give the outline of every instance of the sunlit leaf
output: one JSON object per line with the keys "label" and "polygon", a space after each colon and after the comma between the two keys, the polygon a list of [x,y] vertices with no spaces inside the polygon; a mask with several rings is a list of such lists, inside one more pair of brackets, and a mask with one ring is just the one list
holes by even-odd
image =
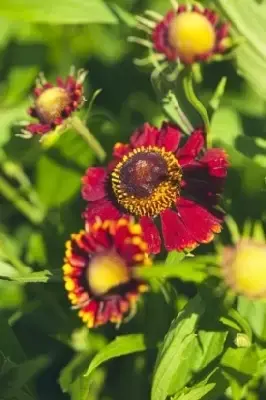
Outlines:
{"label": "sunlit leaf", "polygon": [[[204,312],[204,307],[199,297],[196,297],[191,301],[172,323],[163,343],[158,355],[155,368],[153,379],[151,397],[152,400],[164,400],[170,394],[169,390],[178,370],[182,371],[182,364],[186,362],[188,359],[186,355],[191,354],[196,338],[195,333],[196,325],[200,316]],[[186,377],[182,376],[184,380],[186,383]]]}
{"label": "sunlit leaf", "polygon": [[112,13],[102,0],[59,0],[55,2],[50,0],[43,2],[32,0],[2,0],[0,7],[0,15],[11,19],[15,19],[32,22],[39,22],[53,24],[73,24],[96,23],[110,23],[112,24],[117,22],[116,16]]}
{"label": "sunlit leaf", "polygon": [[143,351],[147,349],[147,344],[145,343],[145,339],[143,334],[129,334],[131,335],[120,336],[110,343],[94,357],[85,375],[88,376],[99,366],[103,363],[113,358],[114,358],[129,354]]}

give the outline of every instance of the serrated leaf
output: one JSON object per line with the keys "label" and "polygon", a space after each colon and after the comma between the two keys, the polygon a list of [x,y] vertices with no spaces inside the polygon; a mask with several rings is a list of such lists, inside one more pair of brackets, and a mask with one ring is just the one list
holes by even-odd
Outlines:
{"label": "serrated leaf", "polygon": [[203,387],[199,387],[188,389],[187,388],[186,393],[181,393],[183,394],[179,395],[178,396],[173,398],[173,400],[199,400],[201,399],[209,392],[215,387],[215,383],[212,383],[208,384]]}
{"label": "serrated leaf", "polygon": [[145,339],[143,334],[131,334],[127,335],[118,337],[113,341],[106,346],[95,356],[90,364],[85,376],[89,376],[95,369],[103,363],[111,359],[125,355],[133,353],[145,351],[147,348],[147,344],[145,343]]}
{"label": "serrated leaf", "polygon": [[0,11],[0,15],[10,19],[21,20],[29,22],[33,22],[55,24],[74,24],[97,23],[105,23],[112,24],[117,23],[117,19],[105,3],[101,0],[58,0],[55,2],[52,0],[41,1],[31,0],[1,0]]}
{"label": "serrated leaf", "polygon": [[175,375],[178,368],[182,367],[182,361],[188,359],[188,349],[192,346],[195,339],[195,333],[196,325],[201,314],[203,313],[204,309],[201,299],[198,296],[190,301],[185,308],[172,323],[169,331],[166,336],[158,355],[155,368],[153,379],[151,397],[152,400],[163,400],[168,396],[172,380]]}

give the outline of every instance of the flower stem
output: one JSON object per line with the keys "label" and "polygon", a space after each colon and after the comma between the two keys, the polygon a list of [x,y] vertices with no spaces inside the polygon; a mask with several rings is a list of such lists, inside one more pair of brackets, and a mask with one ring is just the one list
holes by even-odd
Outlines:
{"label": "flower stem", "polygon": [[71,120],[72,127],[76,130],[79,135],[87,142],[90,148],[92,148],[95,153],[101,162],[102,161],[106,158],[106,153],[99,142],[97,140],[91,133],[89,130],[80,119],[76,116],[74,116]]}
{"label": "flower stem", "polygon": [[40,209],[38,209],[22,197],[21,197],[16,189],[9,184],[9,183],[4,177],[0,176],[0,194],[1,194],[14,205],[15,209],[16,208],[26,217],[33,223],[35,224],[39,224],[43,221],[44,217],[44,212]]}

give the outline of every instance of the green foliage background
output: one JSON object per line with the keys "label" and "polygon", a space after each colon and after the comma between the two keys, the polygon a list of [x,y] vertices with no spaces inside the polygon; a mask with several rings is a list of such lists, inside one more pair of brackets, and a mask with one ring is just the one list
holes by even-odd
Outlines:
{"label": "green foliage background", "polygon": [[[170,6],[165,0],[120,0],[104,2],[100,0],[1,0],[0,7],[0,332],[0,400],[39,400],[125,400],[141,399],[164,400],[230,399],[266,400],[265,373],[266,307],[264,302],[253,302],[243,298],[236,299],[224,294],[218,277],[207,266],[213,262],[215,247],[211,245],[199,248],[194,262],[175,253],[169,253],[164,266],[151,277],[152,291],[142,298],[136,318],[118,329],[108,326],[89,332],[69,307],[61,280],[61,268],[65,242],[71,233],[82,228],[81,212],[85,205],[80,196],[80,180],[87,167],[97,163],[96,158],[80,137],[70,130],[49,148],[34,140],[22,140],[14,135],[20,130],[14,123],[27,119],[26,110],[30,103],[29,96],[37,74],[41,69],[50,80],[67,75],[71,65],[88,69],[89,75],[86,84],[86,96],[89,101],[96,89],[103,89],[96,100],[87,124],[108,152],[117,141],[126,141],[133,129],[146,121],[158,125],[165,117],[150,81],[151,69],[135,67],[132,59],[145,53],[127,42],[127,36],[132,34],[133,16],[149,8],[164,13]],[[247,219],[265,222],[266,178],[266,73],[266,2],[252,0],[209,0],[231,21],[234,34],[243,39],[234,59],[204,66],[203,81],[197,88],[198,95],[206,105],[221,78],[227,76],[227,86],[219,108],[214,114],[210,125],[213,143],[226,148],[229,154],[231,165],[224,201],[224,208],[232,217],[241,231]],[[217,245],[230,243],[230,233],[225,227]],[[199,115],[188,108],[194,125],[199,122]],[[171,276],[170,282],[163,279]]]}

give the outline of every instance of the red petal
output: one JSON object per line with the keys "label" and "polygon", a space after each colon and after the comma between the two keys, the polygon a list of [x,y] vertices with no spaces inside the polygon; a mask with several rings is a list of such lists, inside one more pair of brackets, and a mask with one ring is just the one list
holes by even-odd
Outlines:
{"label": "red petal", "polygon": [[167,38],[169,29],[169,26],[174,17],[175,17],[176,13],[175,11],[171,11],[166,14],[166,15],[162,21],[156,25],[155,29],[153,31],[152,35],[152,39],[155,50],[156,50],[161,53],[164,53],[168,60],[176,60],[178,56],[177,51],[169,45]]}
{"label": "red petal", "polygon": [[131,148],[128,144],[124,144],[119,142],[115,144],[113,148],[113,157],[120,158],[121,158],[131,150]]}
{"label": "red petal", "polygon": [[32,124],[27,125],[25,129],[26,130],[33,134],[44,134],[48,132],[52,129],[50,124],[46,124],[36,123],[37,124],[32,123]]}
{"label": "red petal", "polygon": [[176,154],[179,162],[182,166],[187,164],[193,161],[196,157],[202,148],[203,148],[205,140],[204,138],[204,134],[203,130],[199,129],[194,131],[188,139],[183,147],[178,150]]}
{"label": "red petal", "polygon": [[194,248],[196,244],[195,240],[191,234],[186,228],[182,221],[176,212],[172,211],[171,209],[167,209],[161,213],[162,229],[165,245],[166,250],[170,251],[175,250],[182,251],[182,250],[190,248],[190,249]]}
{"label": "red petal", "polygon": [[177,149],[182,135],[180,130],[179,129],[176,125],[164,122],[160,130],[160,135],[157,142],[157,145],[161,147],[165,147],[166,151],[170,151],[175,152]]}
{"label": "red petal", "polygon": [[221,230],[222,215],[216,216],[201,205],[190,200],[184,198],[180,198],[177,204],[177,208],[180,216],[184,224],[190,233],[193,238],[199,243],[206,243],[210,242],[213,238],[215,233],[219,233]]}
{"label": "red petal", "polygon": [[82,195],[85,200],[90,201],[95,201],[101,199],[105,196],[105,186],[104,186],[106,178],[106,172],[105,168],[97,167],[92,167],[87,170],[85,175],[82,179],[82,185],[83,183],[82,191]]}
{"label": "red petal", "polygon": [[148,252],[151,253],[156,254],[160,252],[161,246],[161,240],[159,232],[157,228],[153,222],[152,218],[144,216],[145,217],[141,217],[140,221],[139,221],[143,231],[143,236],[148,245]]}
{"label": "red petal", "polygon": [[83,216],[86,222],[86,224],[95,222],[96,219],[99,218],[102,220],[111,219],[115,220],[119,218],[120,217],[120,213],[118,209],[112,205],[112,203],[107,200],[100,200],[102,201],[94,202],[88,205],[84,213],[83,212]]}
{"label": "red petal", "polygon": [[130,139],[130,141],[131,145],[135,148],[143,146],[152,146],[156,145],[157,139],[159,134],[159,130],[155,127],[150,125],[146,122],[144,125],[133,133]]}
{"label": "red petal", "polygon": [[214,148],[207,151],[204,156],[200,159],[200,163],[207,166],[210,175],[216,177],[221,178],[225,178],[227,174],[227,169],[229,165],[228,161],[228,157],[224,150],[218,148]]}

